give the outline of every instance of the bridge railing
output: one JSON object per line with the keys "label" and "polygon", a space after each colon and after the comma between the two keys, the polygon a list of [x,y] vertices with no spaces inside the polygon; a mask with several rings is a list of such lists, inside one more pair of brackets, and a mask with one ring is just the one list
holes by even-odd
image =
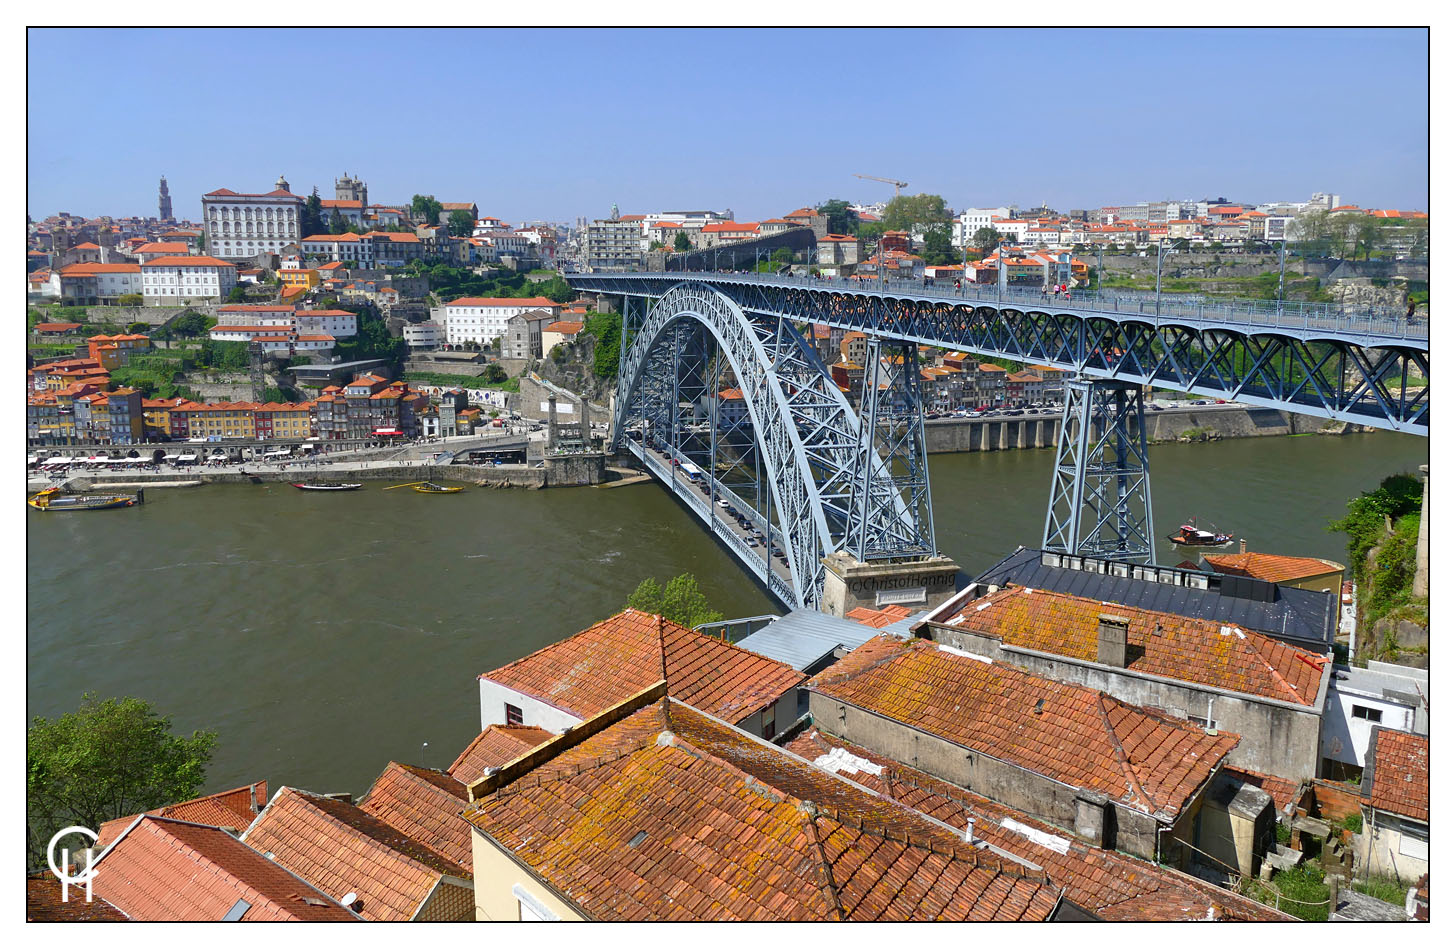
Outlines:
{"label": "bridge railing", "polygon": [[[1402,308],[1387,306],[1354,307],[1317,303],[1235,300],[1216,302],[1184,302],[1175,294],[1160,298],[1078,290],[1057,294],[1022,288],[963,283],[959,288],[896,278],[859,279],[839,277],[759,276],[698,272],[715,280],[781,286],[902,293],[976,303],[1010,303],[1045,311],[1075,310],[1081,313],[1144,317],[1153,322],[1212,324],[1339,333],[1347,335],[1429,340],[1429,322],[1424,318],[1408,317]],[[696,272],[651,274],[681,280]]]}

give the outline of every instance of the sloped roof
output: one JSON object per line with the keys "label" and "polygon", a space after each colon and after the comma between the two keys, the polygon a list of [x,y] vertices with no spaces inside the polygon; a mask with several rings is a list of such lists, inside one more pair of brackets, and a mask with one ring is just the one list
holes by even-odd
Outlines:
{"label": "sloped roof", "polygon": [[469,827],[459,818],[468,796],[465,785],[447,773],[391,761],[377,778],[359,806],[361,810],[468,870],[473,870]]}
{"label": "sloped roof", "polygon": [[[150,810],[146,814],[222,828],[237,835],[247,828],[267,800],[268,786],[266,780]],[[109,846],[139,815],[131,815],[102,823],[98,829],[99,837],[95,846],[99,849]]]}
{"label": "sloped roof", "polygon": [[807,764],[796,756],[666,698],[637,711],[474,801],[464,812],[467,820],[597,920],[1039,920],[1049,918],[1059,895],[1041,873],[966,844],[953,830]]}
{"label": "sloped roof", "polygon": [[[64,903],[61,899],[61,882],[48,869],[26,874],[26,922],[124,922],[130,920],[127,915],[93,893],[93,898],[89,903],[83,898],[69,898]],[[70,892],[73,896],[76,891],[73,887]]]}
{"label": "sloped roof", "polygon": [[1108,920],[1133,921],[1239,920],[1282,920],[1288,917],[1254,901],[1167,868],[1113,851],[1088,845],[1061,828],[813,728],[788,743],[787,749],[820,767],[835,772],[875,792],[958,828],[972,818],[974,837],[1043,868],[1057,885],[1065,888],[1065,899]]}
{"label": "sloped roof", "polygon": [[1128,670],[1309,706],[1316,703],[1328,658],[1289,645],[1264,634],[1181,615],[1117,605],[1085,597],[1012,585],[980,598],[964,597],[944,612],[954,613],[939,623],[999,638],[1003,643],[1087,662],[1097,662],[1099,615],[1112,614],[1128,619]]}
{"label": "sloped roof", "polygon": [[352,804],[284,786],[242,837],[250,847],[272,854],[275,861],[328,893],[344,894],[355,891],[363,901],[362,915],[368,920],[401,921],[412,919],[444,875],[469,880],[470,871]]}
{"label": "sloped roof", "polygon": [[1275,583],[1280,583],[1328,573],[1343,569],[1341,565],[1319,558],[1290,556],[1252,552],[1244,552],[1236,554],[1205,554],[1202,559],[1219,573],[1251,577]]}
{"label": "sloped roof", "polygon": [[670,696],[716,716],[737,721],[766,707],[804,680],[805,676],[788,666],[692,630],[657,615],[628,609],[575,635],[479,677],[538,698],[585,720],[651,684],[666,678]]}
{"label": "sloped roof", "polygon": [[1191,724],[1119,701],[1096,690],[1046,678],[926,641],[877,636],[809,682],[809,689],[1073,786],[1097,791],[1132,809],[1167,819],[1177,815],[1238,743],[1238,736],[1226,733],[1210,736]]}
{"label": "sloped roof", "polygon": [[1362,796],[1367,803],[1378,809],[1420,821],[1429,822],[1429,741],[1427,737],[1381,728],[1376,730],[1373,742],[1373,766],[1368,761]]}
{"label": "sloped roof", "polygon": [[533,726],[491,725],[484,729],[460,754],[447,770],[451,776],[462,782],[472,782],[480,779],[486,768],[499,767],[554,737],[550,731]]}
{"label": "sloped roof", "polygon": [[132,919],[146,921],[220,920],[243,899],[249,905],[240,920],[356,921],[356,916],[297,875],[222,830],[145,814],[97,859],[93,891]]}

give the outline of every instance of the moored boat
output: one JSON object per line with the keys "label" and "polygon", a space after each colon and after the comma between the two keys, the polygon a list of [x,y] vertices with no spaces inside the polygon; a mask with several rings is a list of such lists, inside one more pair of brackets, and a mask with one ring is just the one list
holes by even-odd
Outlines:
{"label": "moored boat", "polygon": [[1176,533],[1168,535],[1167,539],[1176,546],[1191,547],[1221,547],[1230,544],[1234,539],[1233,534],[1221,532],[1216,529],[1210,530],[1198,527],[1196,518],[1192,518],[1189,523],[1182,524]]}
{"label": "moored boat", "polygon": [[301,490],[322,491],[350,491],[362,488],[362,483],[328,482],[316,481],[314,482],[299,482],[291,483],[293,487]]}
{"label": "moored boat", "polygon": [[139,490],[135,495],[112,494],[102,495],[62,495],[58,488],[46,488],[28,499],[27,504],[37,510],[50,511],[101,510],[137,506],[144,502],[143,492]]}
{"label": "moored boat", "polygon": [[451,494],[458,493],[464,490],[462,486],[446,486],[427,481],[393,485],[383,490],[392,490],[404,488],[411,488],[417,492],[428,494]]}

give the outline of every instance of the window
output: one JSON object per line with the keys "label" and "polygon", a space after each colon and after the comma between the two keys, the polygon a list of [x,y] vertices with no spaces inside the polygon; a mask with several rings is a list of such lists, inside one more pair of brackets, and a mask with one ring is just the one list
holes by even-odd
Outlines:
{"label": "window", "polygon": [[1383,711],[1359,705],[1353,705],[1352,714],[1354,718],[1366,720],[1375,723],[1381,722]]}
{"label": "window", "polygon": [[523,714],[520,708],[509,703],[505,703],[505,708],[506,724],[517,726],[523,725]]}

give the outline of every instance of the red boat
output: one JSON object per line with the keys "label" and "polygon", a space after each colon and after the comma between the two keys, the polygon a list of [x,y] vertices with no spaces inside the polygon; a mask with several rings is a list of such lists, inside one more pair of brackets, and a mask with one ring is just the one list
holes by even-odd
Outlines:
{"label": "red boat", "polygon": [[1193,547],[1221,547],[1230,544],[1234,539],[1232,534],[1220,532],[1216,530],[1207,530],[1197,527],[1197,518],[1192,518],[1189,523],[1182,524],[1178,531],[1169,535],[1167,539],[1176,546]]}

